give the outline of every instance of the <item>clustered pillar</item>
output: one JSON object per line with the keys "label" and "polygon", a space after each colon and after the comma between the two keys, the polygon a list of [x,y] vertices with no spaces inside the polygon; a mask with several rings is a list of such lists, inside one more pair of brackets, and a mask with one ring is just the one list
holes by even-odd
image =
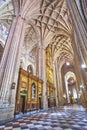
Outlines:
{"label": "clustered pillar", "polygon": [[[2,70],[0,79],[1,81],[0,99],[0,114],[3,120],[8,118],[12,118],[13,117],[14,109],[14,107],[13,109],[11,105],[10,107],[10,102],[9,97],[11,90],[11,86],[14,81],[14,77],[17,65],[17,60],[19,60],[18,58],[21,52],[19,51],[21,46],[22,46],[23,42],[21,42],[21,39],[24,35],[24,18],[23,20],[20,16],[16,16],[13,21],[7,41],[1,63],[1,67],[3,66],[4,68]],[[3,113],[3,107],[4,109],[5,116]],[[14,96],[13,94],[12,96]],[[11,110],[10,108],[11,106]],[[5,110],[6,108],[6,112]]]}
{"label": "clustered pillar", "polygon": [[[84,4],[86,4],[85,0],[78,3],[77,1],[73,0],[72,1],[68,0],[67,0],[67,4],[69,8],[71,17],[73,22],[73,29],[74,37],[73,37],[75,41],[74,44],[75,47],[74,47],[78,54],[78,58],[77,59],[79,64],[78,67],[80,74],[79,72],[78,77],[80,77],[79,85],[79,89],[81,89],[80,87],[82,84],[85,90],[87,88],[86,84],[87,82],[86,78],[87,80],[87,77],[86,70],[82,70],[81,65],[85,63],[87,69],[87,33],[86,26],[85,26],[87,22],[86,23],[84,12],[83,14],[84,10],[85,10],[86,13],[85,7],[84,9],[83,5],[84,6]],[[85,105],[87,109],[87,103],[86,99],[87,97],[86,94],[82,92],[83,97],[85,97],[82,102],[86,102],[84,103]],[[83,4],[82,6],[81,4],[82,2]],[[83,10],[80,10],[81,9]]]}
{"label": "clustered pillar", "polygon": [[48,103],[47,98],[47,94],[46,81],[47,83],[46,78],[46,55],[45,48],[41,47],[39,49],[39,75],[43,80],[43,107],[46,111],[48,108]]}

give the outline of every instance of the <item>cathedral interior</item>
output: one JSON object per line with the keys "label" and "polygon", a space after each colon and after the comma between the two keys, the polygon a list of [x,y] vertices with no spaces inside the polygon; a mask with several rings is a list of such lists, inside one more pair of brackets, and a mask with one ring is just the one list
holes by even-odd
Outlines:
{"label": "cathedral interior", "polygon": [[[87,130],[87,73],[87,10],[87,0],[0,0],[0,130],[19,130],[23,129],[28,130]],[[30,120],[36,120],[36,127],[35,124],[30,125],[27,123],[22,127],[21,123],[32,121]],[[45,121],[44,125],[41,124],[41,121]],[[16,123],[20,123],[20,128],[18,124],[14,125]],[[61,120],[60,124],[57,123]],[[61,112],[65,114],[63,116]],[[50,123],[51,118],[52,116],[52,120]],[[6,124],[7,120],[9,122]],[[69,123],[74,123],[70,125]],[[46,123],[47,120],[48,126]],[[67,120],[68,124],[66,124]],[[9,121],[15,121],[13,122]],[[83,123],[83,125],[80,124]]]}

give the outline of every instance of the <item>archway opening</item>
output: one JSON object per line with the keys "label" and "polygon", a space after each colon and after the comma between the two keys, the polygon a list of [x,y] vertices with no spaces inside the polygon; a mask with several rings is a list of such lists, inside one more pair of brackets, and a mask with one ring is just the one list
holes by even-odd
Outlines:
{"label": "archway opening", "polygon": [[73,72],[70,71],[66,73],[64,77],[65,78],[65,82],[66,94],[67,103],[70,104],[78,103],[78,96],[77,85],[76,76],[74,72]]}

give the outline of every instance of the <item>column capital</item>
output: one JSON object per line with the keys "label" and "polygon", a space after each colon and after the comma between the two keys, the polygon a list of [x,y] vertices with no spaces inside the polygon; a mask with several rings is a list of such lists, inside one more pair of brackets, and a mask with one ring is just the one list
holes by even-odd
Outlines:
{"label": "column capital", "polygon": [[42,46],[38,46],[39,50],[40,49],[46,50],[46,48]]}

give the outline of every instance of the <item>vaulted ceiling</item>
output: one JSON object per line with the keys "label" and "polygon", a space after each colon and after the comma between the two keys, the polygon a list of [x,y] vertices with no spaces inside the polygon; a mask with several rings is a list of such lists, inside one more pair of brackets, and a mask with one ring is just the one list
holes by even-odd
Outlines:
{"label": "vaulted ceiling", "polygon": [[14,13],[13,5],[12,4],[12,0],[0,0],[0,23],[4,23],[7,28],[9,28],[10,24],[11,24]]}
{"label": "vaulted ceiling", "polygon": [[[27,24],[26,27],[25,40],[25,44],[31,49],[30,51],[35,50],[32,48],[35,48],[37,46],[38,42],[46,48],[47,46],[51,47],[52,53],[52,54],[54,61],[57,59],[59,59],[59,61],[63,61],[66,62],[67,60],[72,62],[73,60],[74,55],[72,47],[72,43],[71,39],[72,31],[71,21],[69,11],[67,7],[66,0],[13,0],[14,5],[13,7],[12,4],[12,0],[7,0],[4,5],[1,5],[0,10],[0,22],[4,22],[8,24],[10,24],[14,13],[17,15],[19,12],[21,16],[21,17],[25,19]],[[13,8],[14,7],[14,10]]]}

